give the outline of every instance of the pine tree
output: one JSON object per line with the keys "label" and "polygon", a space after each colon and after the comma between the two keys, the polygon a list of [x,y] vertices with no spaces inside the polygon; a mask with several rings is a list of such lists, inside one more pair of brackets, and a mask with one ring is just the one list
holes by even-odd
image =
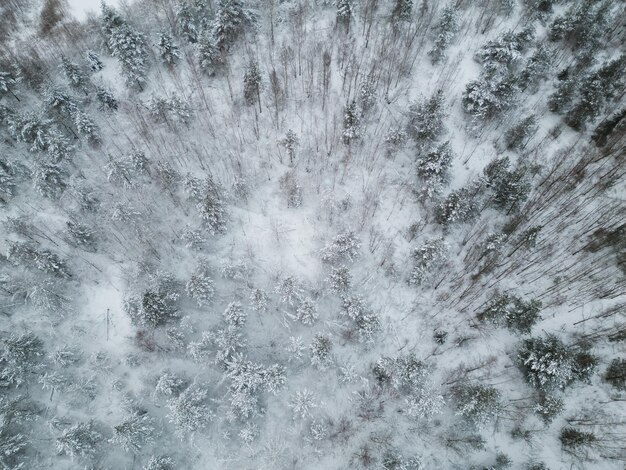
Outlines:
{"label": "pine tree", "polygon": [[9,93],[18,101],[20,101],[18,97],[13,93],[12,87],[17,83],[15,79],[11,73],[4,71],[0,71],[0,99],[5,93]]}
{"label": "pine tree", "polygon": [[453,5],[449,5],[443,8],[441,15],[435,28],[436,32],[436,35],[433,47],[428,53],[431,58],[431,62],[435,65],[441,62],[445,56],[445,51],[449,46],[454,36],[458,32],[459,26],[459,16],[457,7]]}
{"label": "pine tree", "polygon": [[332,351],[332,343],[329,337],[321,334],[316,334],[309,348],[311,353],[311,364],[322,370],[326,369],[332,362],[331,349]]}
{"label": "pine tree", "polygon": [[449,141],[431,149],[426,155],[418,157],[417,164],[417,175],[425,182],[426,186],[420,190],[423,197],[430,198],[439,193],[443,190],[443,186],[449,182],[450,177],[449,172],[454,156]]}
{"label": "pine tree", "polygon": [[604,376],[604,380],[618,390],[622,391],[626,391],[626,360],[621,358],[616,358],[612,360],[607,369]]}
{"label": "pine tree", "polygon": [[93,72],[97,72],[103,69],[105,67],[99,58],[99,57],[94,51],[90,50],[89,49],[86,53],[87,58],[87,62],[91,71]]}
{"label": "pine tree", "polygon": [[536,122],[536,116],[532,113],[531,115],[518,122],[505,132],[505,144],[507,149],[512,150],[518,150],[524,148],[530,138],[537,131]]}
{"label": "pine tree", "polygon": [[244,3],[239,0],[219,0],[217,11],[215,15],[213,26],[213,33],[215,40],[215,44],[218,50],[223,52],[228,50],[233,43],[254,23],[254,18],[251,12],[244,7]]}
{"label": "pine tree", "polygon": [[512,76],[506,76],[501,79],[494,77],[487,77],[471,81],[466,87],[462,99],[464,110],[478,120],[487,120],[493,118],[512,104],[517,88],[516,79]]}
{"label": "pine tree", "polygon": [[142,91],[148,64],[148,53],[145,38],[143,35],[137,32],[128,24],[112,9],[102,3],[102,29],[107,41],[107,45],[112,55],[118,59],[128,87],[138,86]]}
{"label": "pine tree", "polygon": [[79,134],[84,135],[91,144],[96,144],[100,141],[100,137],[98,127],[90,117],[85,113],[77,109],[73,116],[74,124]]}
{"label": "pine tree", "polygon": [[96,97],[99,103],[99,109],[102,111],[108,110],[113,111],[117,111],[118,107],[118,102],[110,92],[105,89],[101,87],[96,87]]}
{"label": "pine tree", "polygon": [[170,457],[166,456],[151,456],[151,457],[146,465],[142,470],[174,470],[175,466],[174,462]]}
{"label": "pine tree", "polygon": [[344,261],[353,262],[359,257],[360,253],[361,242],[360,240],[353,231],[347,231],[339,234],[330,242],[329,241],[321,251],[321,257],[324,262],[331,263],[339,261]]}
{"label": "pine tree", "polygon": [[197,43],[197,52],[200,68],[206,73],[211,76],[215,74],[220,67],[224,64],[224,59],[223,52],[218,47],[212,32],[208,28],[204,28],[199,37]]}
{"label": "pine tree", "polygon": [[82,91],[87,95],[87,85],[88,79],[83,73],[78,64],[71,62],[64,54],[61,58],[62,62],[60,67],[69,83],[70,87],[76,90]]}
{"label": "pine tree", "polygon": [[182,36],[188,43],[193,44],[198,41],[199,33],[196,18],[191,6],[185,2],[181,2],[176,6],[175,15],[178,34]]}
{"label": "pine tree", "polygon": [[505,72],[515,66],[521,59],[522,53],[534,36],[534,28],[530,26],[518,33],[511,31],[506,31],[497,38],[489,41],[480,49],[476,55],[476,60],[481,63],[486,72],[491,74],[499,72]]}
{"label": "pine tree", "polygon": [[443,238],[434,238],[425,241],[421,246],[415,249],[412,254],[413,262],[413,267],[409,275],[408,282],[411,285],[419,285],[423,283],[433,271],[442,265],[447,260],[448,245]]}
{"label": "pine tree", "polygon": [[346,32],[348,32],[350,27],[350,23],[352,18],[353,12],[353,7],[352,0],[336,0],[336,18],[337,24],[342,25],[345,27]]}
{"label": "pine tree", "polygon": [[74,456],[87,457],[91,457],[95,456],[98,446],[102,439],[102,434],[96,430],[93,420],[82,423],[78,423],[65,430],[56,440],[56,449],[61,454],[65,454],[73,458]]}
{"label": "pine tree", "polygon": [[209,270],[204,264],[200,264],[196,269],[186,285],[186,291],[189,296],[197,302],[200,307],[207,305],[210,303],[214,295],[215,290],[214,283],[209,274]]}
{"label": "pine tree", "polygon": [[396,20],[405,21],[410,20],[412,12],[413,6],[413,0],[396,0],[392,12],[392,19]]}
{"label": "pine tree", "polygon": [[521,298],[517,296],[505,294],[500,294],[493,298],[479,315],[479,319],[491,322],[496,325],[501,326],[505,326],[510,329],[521,334],[529,334],[533,326],[540,318],[541,302],[535,300],[525,301]]}
{"label": "pine tree", "polygon": [[539,82],[547,77],[553,61],[554,54],[552,50],[543,44],[540,44],[533,53],[527,60],[524,69],[520,72],[519,81],[519,85],[522,90],[526,90],[529,89],[534,92]]}
{"label": "pine tree", "polygon": [[300,322],[305,325],[310,325],[314,324],[317,320],[319,316],[315,302],[309,297],[303,297],[300,303],[297,307],[295,317]]}
{"label": "pine tree", "polygon": [[259,112],[261,112],[260,92],[261,84],[261,74],[258,67],[258,63],[251,59],[246,69],[244,76],[244,85],[243,89],[245,102],[249,107],[258,103],[259,107]]}
{"label": "pine tree", "polygon": [[167,416],[169,420],[173,423],[176,429],[176,433],[182,438],[187,435],[192,435],[196,432],[203,429],[213,419],[213,414],[206,403],[208,397],[208,393],[206,389],[197,385],[192,385],[175,398],[168,400],[167,405],[169,412]]}
{"label": "pine tree", "polygon": [[501,411],[501,407],[500,400],[501,394],[498,390],[491,386],[479,384],[462,384],[453,387],[452,392],[455,402],[456,410],[456,414],[462,417],[470,424],[480,429],[490,422],[497,418]]}
{"label": "pine tree", "polygon": [[288,129],[285,138],[279,141],[279,144],[285,147],[286,150],[289,157],[290,164],[293,165],[295,158],[296,149],[299,145],[299,140],[297,136],[293,130]]}
{"label": "pine tree", "polygon": [[144,412],[133,412],[123,420],[120,424],[113,426],[114,435],[111,439],[112,443],[120,445],[125,452],[131,452],[135,454],[139,452],[143,446],[155,443],[154,436],[154,419]]}
{"label": "pine tree", "polygon": [[544,338],[531,338],[524,341],[518,353],[521,368],[528,382],[537,389],[548,391],[555,388],[563,389],[575,379],[573,355],[567,347],[554,335],[548,335]]}
{"label": "pine tree", "polygon": [[32,174],[33,186],[40,195],[47,198],[57,199],[62,195],[68,185],[65,180],[66,176],[65,172],[57,165],[51,164],[41,163],[36,165]]}
{"label": "pine tree", "polygon": [[418,145],[425,143],[429,143],[437,139],[444,132],[444,120],[445,116],[444,105],[444,95],[442,90],[439,90],[428,99],[410,105],[408,115],[407,134],[411,136]]}
{"label": "pine tree", "polygon": [[159,37],[159,42],[156,44],[159,50],[159,54],[164,63],[169,66],[173,66],[180,60],[181,56],[179,49],[173,42],[172,38],[169,34],[165,33],[161,33]]}
{"label": "pine tree", "polygon": [[564,111],[572,102],[578,88],[578,79],[572,77],[568,77],[559,83],[555,92],[548,98],[548,109],[553,112],[560,113]]}
{"label": "pine tree", "polygon": [[360,139],[362,130],[360,124],[361,119],[357,107],[356,101],[352,100],[346,107],[344,113],[344,118],[343,122],[344,130],[342,136],[344,144],[349,145],[354,141]]}

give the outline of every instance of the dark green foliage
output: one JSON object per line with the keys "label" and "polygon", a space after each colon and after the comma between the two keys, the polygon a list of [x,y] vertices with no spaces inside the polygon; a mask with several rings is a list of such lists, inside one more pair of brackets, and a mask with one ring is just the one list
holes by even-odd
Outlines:
{"label": "dark green foliage", "polygon": [[246,69],[244,76],[244,97],[246,104],[250,106],[259,103],[260,107],[260,96],[261,78],[261,74],[256,61],[250,61]]}
{"label": "dark green foliage", "polygon": [[459,19],[458,8],[454,5],[451,4],[443,8],[441,15],[435,28],[435,38],[433,47],[428,53],[433,64],[438,64],[445,58],[445,51],[451,43],[452,39],[459,28]]}
{"label": "dark green foliage", "polygon": [[592,136],[592,139],[598,147],[602,147],[607,144],[608,137],[612,134],[615,129],[618,129],[624,125],[626,116],[626,108],[624,108],[620,111],[619,111],[609,118],[600,123],[595,130]]}
{"label": "dark green foliage", "polygon": [[239,0],[220,0],[218,6],[215,16],[213,30],[213,34],[215,41],[215,45],[219,51],[226,51],[254,22],[254,18],[251,12],[245,8],[244,3]]}
{"label": "dark green foliage", "polygon": [[533,410],[546,424],[550,424],[554,419],[557,416],[564,410],[564,402],[561,398],[545,393],[540,393],[535,406]]}
{"label": "dark green foliage", "polygon": [[508,150],[518,150],[524,147],[528,142],[528,141],[537,130],[536,123],[536,115],[531,115],[526,118],[518,122],[505,133],[505,144]]}
{"label": "dark green foliage", "polygon": [[396,0],[391,15],[393,20],[397,20],[406,21],[410,20],[413,7],[413,0]]}
{"label": "dark green foliage", "polygon": [[625,59],[624,56],[608,62],[595,72],[588,75],[582,82],[580,88],[580,97],[578,102],[567,114],[564,121],[571,127],[575,129],[581,129],[588,120],[595,119],[600,113],[605,102],[612,98],[623,87],[624,81],[624,69]]}
{"label": "dark green foliage", "polygon": [[521,54],[525,49],[534,36],[534,28],[531,25],[517,34],[512,31],[508,31],[502,34],[497,38],[486,43],[479,51],[476,55],[477,61],[481,63],[485,70],[490,74],[498,72],[502,72],[512,68],[521,60]]}
{"label": "dark green foliage", "polygon": [[553,112],[560,113],[564,111],[572,102],[576,93],[578,82],[576,78],[567,78],[558,84],[556,91],[548,98],[548,109]]}
{"label": "dark green foliage", "polygon": [[479,318],[484,321],[488,321],[500,326],[505,326],[509,329],[522,334],[527,334],[531,332],[532,327],[540,318],[541,302],[535,300],[525,301],[518,296],[506,294],[500,294],[493,298],[484,310],[479,314]]}
{"label": "dark green foliage", "polygon": [[491,190],[491,203],[498,209],[506,213],[517,212],[528,197],[531,189],[531,185],[527,175],[527,168],[520,166],[511,172],[509,169],[509,161],[508,157],[495,159],[486,166],[483,172],[488,186]]}
{"label": "dark green foliage", "polygon": [[495,76],[490,76],[471,81],[467,85],[462,98],[463,107],[467,113],[479,120],[487,120],[493,118],[512,105],[517,89],[517,79],[511,75],[506,75],[502,78]]}
{"label": "dark green foliage", "polygon": [[463,187],[459,190],[451,192],[435,209],[435,218],[436,222],[442,225],[447,226],[460,222],[468,222],[476,218],[480,211],[477,200],[479,193],[478,189],[470,187]]}
{"label": "dark green foliage", "polygon": [[410,105],[408,112],[407,134],[418,144],[431,142],[435,140],[443,133],[444,129],[443,121],[445,117],[444,104],[444,95],[442,89],[432,95],[432,97]]}
{"label": "dark green foliage", "polygon": [[96,97],[99,103],[99,109],[102,111],[108,110],[113,111],[117,111],[118,107],[118,102],[110,92],[105,89],[101,87],[96,87]]}
{"label": "dark green foliage", "polygon": [[610,384],[617,389],[622,391],[626,391],[626,360],[622,358],[617,358],[612,360],[604,375],[604,380]]}
{"label": "dark green foliage", "polygon": [[524,340],[518,352],[519,365],[529,384],[540,390],[547,391],[554,389],[563,389],[576,380],[587,380],[594,371],[597,364],[597,359],[585,350],[569,348],[554,335],[549,334],[542,338],[532,338]]}
{"label": "dark green foliage", "polygon": [[541,80],[546,78],[553,60],[554,52],[541,43],[534,52],[528,59],[524,68],[520,73],[518,82],[521,89],[525,90],[529,89],[533,92]]}
{"label": "dark green foliage", "polygon": [[597,442],[597,438],[594,433],[580,431],[571,427],[565,427],[560,431],[559,439],[563,448],[573,450],[591,445]]}
{"label": "dark green foliage", "polygon": [[609,17],[611,2],[594,0],[586,0],[579,2],[575,2],[567,11],[564,15],[556,18],[549,27],[549,38],[554,41],[563,39],[579,50],[584,49],[594,50],[599,44],[604,33]]}
{"label": "dark green foliage", "polygon": [[181,56],[179,49],[173,42],[172,38],[169,34],[165,33],[161,33],[159,37],[159,42],[156,44],[159,50],[159,54],[164,63],[169,66],[173,66],[180,60]]}
{"label": "dark green foliage", "polygon": [[461,384],[453,387],[451,391],[452,396],[455,402],[456,414],[463,417],[468,423],[479,428],[492,421],[497,418],[500,413],[501,406],[500,399],[501,394],[498,390],[491,386],[479,384]]}

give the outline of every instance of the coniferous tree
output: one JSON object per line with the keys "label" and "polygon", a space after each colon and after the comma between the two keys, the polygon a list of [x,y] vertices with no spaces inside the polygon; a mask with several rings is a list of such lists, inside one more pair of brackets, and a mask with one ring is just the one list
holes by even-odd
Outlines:
{"label": "coniferous tree", "polygon": [[219,0],[219,1],[213,24],[213,33],[215,41],[215,45],[219,51],[227,51],[230,47],[254,22],[254,18],[251,12],[245,7],[243,2],[239,0]]}
{"label": "coniferous tree", "polygon": [[344,26],[347,33],[350,27],[350,23],[353,15],[353,8],[352,0],[336,0],[336,18],[337,24]]}
{"label": "coniferous tree", "polygon": [[90,50],[88,50],[86,54],[87,58],[87,62],[91,71],[94,72],[98,72],[104,68],[104,64],[101,61],[99,57],[94,51]]}
{"label": "coniferous tree", "polygon": [[169,34],[165,33],[161,33],[157,45],[159,49],[159,54],[164,63],[169,66],[173,66],[180,60],[181,56],[179,49],[173,42],[172,38]]}
{"label": "coniferous tree", "polygon": [[356,100],[353,100],[345,107],[343,123],[344,129],[342,136],[344,144],[349,145],[354,141],[360,139],[362,131],[360,123],[362,122],[357,107]]}
{"label": "coniferous tree", "polygon": [[261,84],[261,74],[258,67],[258,63],[255,61],[250,61],[246,69],[244,76],[244,98],[247,105],[252,106],[258,103],[259,107],[259,112],[261,112],[260,92]]}
{"label": "coniferous tree", "polygon": [[439,63],[445,58],[445,52],[451,43],[454,36],[458,31],[459,27],[459,16],[457,7],[453,5],[447,5],[443,9],[436,27],[436,35],[433,47],[428,53],[434,66]]}
{"label": "coniferous tree", "polygon": [[508,150],[519,150],[525,146],[530,138],[536,131],[536,116],[532,113],[531,115],[518,122],[505,133],[505,144]]}
{"label": "coniferous tree", "polygon": [[81,91],[87,94],[87,83],[88,79],[83,73],[78,64],[75,63],[69,60],[65,55],[61,57],[62,62],[60,67],[69,83],[70,87],[77,90]]}
{"label": "coniferous tree", "polygon": [[408,115],[407,134],[411,136],[418,145],[424,143],[429,143],[437,139],[444,132],[444,120],[445,116],[444,105],[444,95],[442,89],[432,95],[432,97],[410,105]]}
{"label": "coniferous tree", "polygon": [[413,0],[396,0],[392,12],[392,18],[395,20],[408,21],[411,17],[413,6]]}

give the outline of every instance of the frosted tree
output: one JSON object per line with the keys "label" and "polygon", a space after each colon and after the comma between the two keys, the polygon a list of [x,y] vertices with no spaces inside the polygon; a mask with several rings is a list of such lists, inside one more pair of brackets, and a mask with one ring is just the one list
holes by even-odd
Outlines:
{"label": "frosted tree", "polygon": [[499,73],[504,73],[516,65],[521,60],[523,52],[533,38],[535,33],[533,27],[529,26],[520,32],[507,31],[503,33],[495,39],[489,41],[477,52],[476,57],[477,61],[481,63],[484,69],[490,74]]}
{"label": "frosted tree", "polygon": [[478,120],[487,120],[493,118],[501,112],[510,107],[514,100],[517,89],[516,77],[510,76],[505,76],[504,78],[492,77],[487,77],[471,81],[467,85],[462,98],[462,103],[465,111]]}
{"label": "frosted tree", "polygon": [[253,310],[260,312],[265,312],[268,310],[269,298],[268,294],[264,290],[256,288],[258,289],[254,289],[250,295],[250,300]]}
{"label": "frosted tree", "polygon": [[284,173],[279,180],[279,185],[287,201],[287,207],[300,207],[302,203],[302,188],[299,182],[295,171],[291,170]]}
{"label": "frosted tree", "polygon": [[93,421],[88,422],[78,423],[68,428],[56,439],[55,444],[57,450],[60,454],[64,454],[73,458],[77,456],[82,457],[94,457],[97,451],[98,446],[102,440],[102,434],[97,430]]}
{"label": "frosted tree", "polygon": [[452,5],[449,5],[443,8],[441,15],[435,27],[435,38],[433,47],[428,53],[433,64],[438,64],[444,59],[446,50],[450,44],[454,36],[458,32],[459,26],[459,14],[456,6]]}
{"label": "frosted tree", "polygon": [[232,44],[254,23],[254,17],[251,11],[247,9],[242,1],[238,0],[219,0],[217,9],[213,23],[213,33],[215,40],[216,47],[221,51],[225,51],[229,49]]}
{"label": "frosted tree", "polygon": [[564,409],[564,403],[563,399],[544,393],[540,393],[537,402],[533,408],[534,413],[538,415],[546,424],[550,424]]}
{"label": "frosted tree", "polygon": [[524,340],[518,352],[518,358],[520,362],[520,366],[528,382],[535,387],[542,390],[563,389],[575,379],[573,354],[555,335],[547,335],[543,338],[532,338]]}
{"label": "frosted tree", "polygon": [[70,59],[63,55],[61,58],[62,64],[61,62],[60,68],[63,72],[71,88],[81,91],[87,94],[87,88],[88,80],[82,71],[79,65],[69,60]]}
{"label": "frosted tree", "polygon": [[321,370],[325,369],[332,364],[332,358],[331,353],[332,347],[332,343],[329,337],[318,333],[314,338],[309,347],[311,356],[311,364]]}
{"label": "frosted tree", "polygon": [[177,33],[183,37],[187,42],[192,44],[198,42],[199,30],[196,18],[196,16],[193,11],[191,5],[185,2],[180,2],[175,9],[175,16],[177,29]]}
{"label": "frosted tree", "polygon": [[0,386],[7,387],[13,385],[18,386],[25,382],[28,374],[32,371],[36,371],[43,358],[44,354],[43,343],[39,337],[32,333],[29,332],[20,334],[14,333],[4,340],[4,346],[0,359]]}
{"label": "frosted tree", "polygon": [[614,358],[610,363],[605,372],[604,376],[604,380],[607,382],[617,390],[626,391],[626,360],[621,358]]}
{"label": "frosted tree", "polygon": [[244,325],[247,318],[247,314],[243,308],[242,304],[239,302],[231,302],[227,307],[223,313],[223,317],[227,325],[231,326],[235,328],[240,328]]}
{"label": "frosted tree", "polygon": [[408,111],[407,134],[411,136],[418,145],[425,143],[429,143],[437,139],[444,132],[444,120],[445,116],[444,105],[444,95],[441,89],[428,98],[416,103],[411,104]]}
{"label": "frosted tree", "polygon": [[442,238],[433,238],[424,242],[421,246],[415,249],[412,254],[413,262],[414,266],[409,274],[408,283],[411,285],[420,285],[432,274],[434,270],[443,265],[447,259],[448,245]]}
{"label": "frosted tree", "polygon": [[485,309],[478,315],[482,320],[487,321],[499,326],[504,326],[512,330],[522,334],[528,334],[534,325],[540,318],[541,302],[535,300],[525,301],[521,298],[517,296],[506,294],[499,294],[490,300]]}
{"label": "frosted tree", "polygon": [[349,145],[354,141],[360,139],[362,131],[361,126],[361,118],[357,106],[356,100],[352,100],[346,107],[344,113],[343,126],[344,128],[342,136],[344,144]]}
{"label": "frosted tree", "polygon": [[343,299],[342,305],[342,309],[341,314],[348,316],[352,320],[356,321],[356,320],[367,313],[367,309],[361,296],[357,295],[347,296]]}
{"label": "frosted tree", "polygon": [[118,445],[127,452],[138,453],[145,445],[149,445],[155,443],[154,436],[155,429],[154,424],[154,419],[150,417],[147,413],[134,412],[123,420],[120,424],[113,426],[113,435],[111,442]]}
{"label": "frosted tree", "polygon": [[295,133],[292,129],[288,129],[284,139],[280,139],[278,143],[286,149],[290,164],[293,165],[295,160],[296,150],[299,145],[299,139]]}
{"label": "frosted tree", "polygon": [[73,117],[74,123],[77,130],[79,134],[85,136],[90,143],[95,144],[100,141],[100,135],[99,130],[97,126],[93,120],[85,113],[77,109]]}
{"label": "frosted tree", "polygon": [[103,31],[107,40],[107,45],[112,55],[118,59],[123,74],[127,84],[129,87],[138,86],[140,90],[143,90],[148,63],[148,52],[145,37],[136,31],[128,24],[112,9],[103,4],[102,7],[102,13]]}
{"label": "frosted tree", "polygon": [[443,188],[449,181],[450,177],[449,172],[454,156],[449,142],[445,142],[433,148],[424,155],[418,157],[417,164],[417,176],[425,182],[425,186],[418,191],[424,198],[430,198],[442,192]]}
{"label": "frosted tree", "polygon": [[159,40],[157,46],[159,50],[159,54],[163,62],[168,66],[173,66],[180,60],[181,56],[179,48],[175,45],[172,38],[169,34],[165,33],[161,33],[159,36]]}
{"label": "frosted tree", "polygon": [[292,410],[294,419],[305,419],[311,416],[313,409],[317,407],[315,400],[316,398],[312,391],[305,388],[297,391],[291,395],[289,405]]}
{"label": "frosted tree", "polygon": [[213,298],[215,291],[214,283],[211,277],[208,269],[204,262],[203,264],[198,265],[185,287],[187,295],[188,295],[197,302],[198,306],[202,307],[209,304]]}
{"label": "frosted tree", "polygon": [[560,113],[564,111],[573,102],[580,81],[574,77],[567,77],[558,83],[555,91],[548,99],[548,109],[553,112]]}
{"label": "frosted tree", "polygon": [[155,386],[154,394],[158,397],[176,397],[186,388],[188,384],[187,380],[172,373],[164,372],[158,379]]}
{"label": "frosted tree", "polygon": [[392,12],[392,18],[395,20],[408,21],[411,17],[413,6],[413,0],[395,0],[394,6]]}
{"label": "frosted tree", "polygon": [[91,71],[95,73],[101,71],[104,67],[104,66],[99,57],[93,50],[87,50],[86,55],[87,63]]}
{"label": "frosted tree", "polygon": [[536,123],[537,121],[535,114],[531,114],[531,115],[518,122],[506,131],[505,136],[505,144],[507,149],[514,150],[523,149],[537,129]]}
{"label": "frosted tree", "polygon": [[17,101],[20,101],[13,91],[12,87],[17,83],[13,75],[9,72],[2,70],[0,73],[0,97],[9,92]]}
{"label": "frosted tree", "polygon": [[213,414],[207,404],[208,392],[205,388],[197,385],[192,385],[175,398],[168,400],[167,407],[169,411],[167,417],[174,425],[177,433],[181,439],[188,435],[192,435],[206,427],[213,418]]}
{"label": "frosted tree", "polygon": [[501,394],[498,390],[491,386],[479,384],[461,384],[456,386],[451,390],[456,410],[456,414],[462,417],[470,424],[480,429],[490,422],[496,419],[501,412],[501,404],[500,402]]}
{"label": "frosted tree", "polygon": [[346,31],[349,31],[350,24],[353,14],[353,5],[352,0],[336,0],[336,20],[338,25],[342,25]]}
{"label": "frosted tree", "polygon": [[321,257],[324,262],[331,263],[342,261],[347,262],[353,262],[359,257],[360,253],[361,241],[352,230],[341,233],[334,237],[332,241],[327,243],[321,251]]}
{"label": "frosted tree", "polygon": [[275,288],[275,292],[280,295],[282,303],[287,303],[292,306],[296,305],[300,300],[303,296],[303,291],[302,287],[300,283],[295,277],[291,276],[287,276],[278,283]]}
{"label": "frosted tree", "polygon": [[319,316],[316,303],[309,297],[303,297],[296,309],[296,312],[294,316],[296,319],[305,325],[310,325],[314,324],[317,320]]}
{"label": "frosted tree", "polygon": [[209,75],[214,75],[219,68],[224,65],[224,60],[223,53],[218,47],[212,32],[208,28],[204,28],[199,37],[196,46],[199,64],[202,70]]}
{"label": "frosted tree", "polygon": [[151,286],[139,296],[133,295],[126,298],[124,302],[124,309],[134,323],[136,324],[149,326],[155,328],[166,323],[170,320],[178,316],[177,301],[180,295],[178,291],[178,287],[172,276],[164,273],[158,273],[151,282]]}
{"label": "frosted tree", "polygon": [[249,62],[244,75],[244,84],[243,89],[244,95],[244,99],[247,105],[251,106],[257,104],[259,105],[259,112],[261,112],[260,92],[261,84],[261,74],[257,62],[253,60]]}
{"label": "frosted tree", "polygon": [[578,102],[567,114],[564,121],[571,127],[575,129],[580,129],[585,125],[586,121],[596,118],[599,114],[605,102],[610,99],[618,93],[626,82],[624,78],[624,72],[626,69],[626,56],[621,56],[618,58],[607,62],[599,69],[595,72],[588,75],[583,81],[580,86],[580,98]]}
{"label": "frosted tree", "polygon": [[341,296],[345,294],[350,290],[351,284],[351,276],[348,267],[344,265],[341,265],[336,267],[332,267],[329,275],[326,281],[328,283],[329,287],[332,292]]}
{"label": "frosted tree", "polygon": [[117,111],[118,107],[118,102],[112,94],[107,90],[101,87],[96,87],[96,97],[99,103],[99,109],[102,111],[108,110],[113,111]]}
{"label": "frosted tree", "polygon": [[362,315],[358,316],[355,321],[358,336],[358,340],[363,343],[373,343],[381,329],[381,322],[380,317],[375,313],[371,312],[367,312]]}
{"label": "frosted tree", "polygon": [[519,85],[522,90],[536,91],[539,82],[547,77],[553,61],[554,52],[544,44],[540,44],[533,53],[527,60],[525,66],[520,73],[519,78]]}
{"label": "frosted tree", "polygon": [[72,220],[68,220],[66,223],[66,227],[67,233],[72,243],[84,249],[91,251],[95,249],[96,243],[96,239],[95,232],[88,226]]}
{"label": "frosted tree", "polygon": [[173,459],[167,456],[151,456],[147,464],[143,468],[143,470],[175,470],[175,465]]}

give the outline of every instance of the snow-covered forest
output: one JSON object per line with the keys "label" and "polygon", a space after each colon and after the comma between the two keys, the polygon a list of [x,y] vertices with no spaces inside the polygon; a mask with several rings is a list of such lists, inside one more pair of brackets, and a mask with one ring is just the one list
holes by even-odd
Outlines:
{"label": "snow-covered forest", "polygon": [[144,0],[107,5],[79,22],[65,0],[0,0],[0,470],[13,469],[265,469],[492,470],[625,469],[626,448],[626,2],[618,0]]}

